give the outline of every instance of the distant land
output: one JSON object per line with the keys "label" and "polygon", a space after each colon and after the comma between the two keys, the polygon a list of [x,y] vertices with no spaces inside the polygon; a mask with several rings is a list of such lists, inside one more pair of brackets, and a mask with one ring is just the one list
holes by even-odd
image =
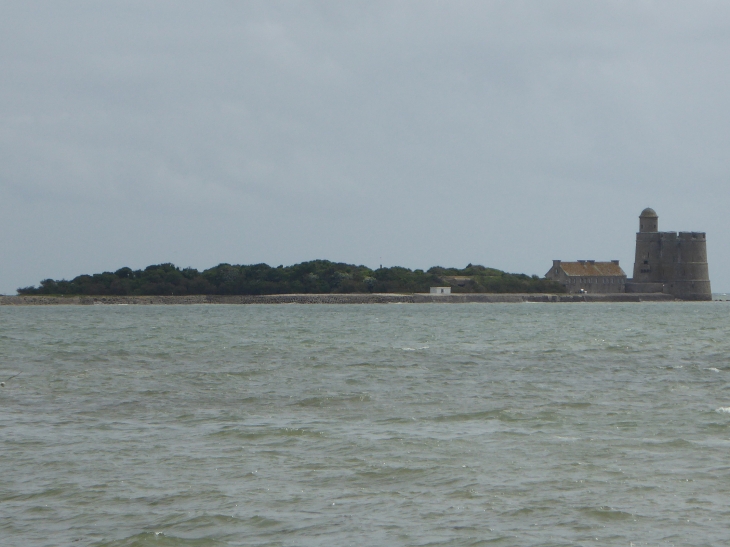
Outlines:
{"label": "distant land", "polygon": [[556,282],[533,275],[507,273],[493,268],[470,264],[464,269],[436,267],[425,270],[396,267],[372,269],[367,267],[321,260],[315,260],[289,266],[272,267],[266,264],[244,265],[221,264],[201,272],[193,268],[180,268],[170,263],[149,266],[142,270],[133,270],[125,266],[117,271],[78,276],[71,280],[42,280],[39,287],[33,286],[16,289],[19,295],[146,296],[323,294],[380,293],[428,293],[431,286],[450,286],[455,293],[565,293],[565,288]]}

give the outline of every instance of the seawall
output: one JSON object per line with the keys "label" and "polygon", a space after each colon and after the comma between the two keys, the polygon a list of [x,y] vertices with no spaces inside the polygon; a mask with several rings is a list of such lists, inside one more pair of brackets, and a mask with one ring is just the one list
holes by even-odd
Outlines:
{"label": "seawall", "polygon": [[377,294],[295,294],[255,296],[247,295],[226,296],[220,295],[160,296],[0,296],[0,305],[18,305],[23,306],[46,305],[180,305],[203,304],[375,304],[398,303],[509,303],[543,302],[550,303],[603,302],[664,302],[677,300],[671,295],[659,293],[579,294],[495,294],[473,293],[444,295],[375,293]]}

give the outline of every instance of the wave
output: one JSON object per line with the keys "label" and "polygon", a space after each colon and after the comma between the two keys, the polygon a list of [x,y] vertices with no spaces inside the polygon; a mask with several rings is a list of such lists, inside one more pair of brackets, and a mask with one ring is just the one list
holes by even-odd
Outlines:
{"label": "wave", "polygon": [[371,401],[371,396],[367,394],[352,394],[354,395],[336,396],[331,396],[311,397],[300,400],[292,404],[302,407],[319,407],[339,405],[348,405],[354,403],[366,403]]}
{"label": "wave", "polygon": [[119,540],[108,542],[100,543],[98,547],[145,547],[149,546],[160,547],[178,547],[182,546],[197,547],[211,547],[228,545],[228,543],[210,538],[185,538],[167,535],[162,532],[144,532]]}
{"label": "wave", "polygon": [[597,508],[591,507],[584,507],[580,508],[580,511],[587,516],[600,520],[608,521],[634,519],[634,515],[631,513],[619,510],[606,506],[602,506]]}

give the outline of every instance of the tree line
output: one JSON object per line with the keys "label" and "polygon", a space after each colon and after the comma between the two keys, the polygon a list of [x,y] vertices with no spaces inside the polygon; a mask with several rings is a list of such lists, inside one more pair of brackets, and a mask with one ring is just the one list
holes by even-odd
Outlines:
{"label": "tree line", "polygon": [[428,292],[431,286],[452,286],[452,293],[507,293],[566,292],[562,286],[553,281],[533,275],[507,273],[496,269],[470,264],[464,269],[436,267],[425,270],[396,267],[372,269],[367,267],[321,260],[315,260],[289,266],[272,267],[266,264],[244,265],[221,264],[201,272],[193,268],[180,268],[170,263],[149,266],[140,271],[124,267],[114,272],[106,272],[90,275],[81,275],[71,280],[44,279],[39,286],[20,288],[16,291],[22,295],[197,295],[203,294],[226,295],[258,295],[308,293],[405,293]]}

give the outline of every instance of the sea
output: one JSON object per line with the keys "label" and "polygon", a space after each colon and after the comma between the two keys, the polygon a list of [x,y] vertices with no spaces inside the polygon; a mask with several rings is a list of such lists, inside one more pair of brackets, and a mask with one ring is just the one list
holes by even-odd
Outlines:
{"label": "sea", "polygon": [[235,546],[713,546],[730,544],[730,302],[666,303],[92,306],[0,306],[0,514],[0,546],[106,546],[110,547]]}

